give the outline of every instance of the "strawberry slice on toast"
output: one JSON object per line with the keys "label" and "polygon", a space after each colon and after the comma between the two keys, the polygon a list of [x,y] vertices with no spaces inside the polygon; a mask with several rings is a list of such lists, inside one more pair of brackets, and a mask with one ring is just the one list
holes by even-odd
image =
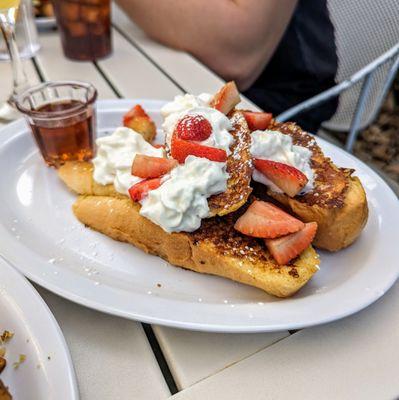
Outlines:
{"label": "strawberry slice on toast", "polygon": [[269,126],[273,118],[272,114],[270,113],[263,112],[243,111],[244,116],[247,122],[248,126],[251,131],[260,130],[266,130]]}
{"label": "strawberry slice on toast", "polygon": [[137,202],[142,200],[145,196],[146,197],[149,191],[154,190],[161,186],[161,178],[152,178],[154,179],[149,179],[141,181],[134,185],[129,189],[129,194],[132,200]]}
{"label": "strawberry slice on toast", "polygon": [[275,239],[265,239],[265,244],[272,255],[279,265],[284,265],[299,255],[312,243],[317,231],[317,222],[311,222],[306,224],[303,228],[297,232]]}
{"label": "strawberry slice on toast", "polygon": [[255,168],[265,176],[269,180],[277,186],[286,194],[291,197],[295,196],[304,188],[308,181],[307,177],[300,171],[294,167],[286,164],[269,160],[255,159],[254,164]]}
{"label": "strawberry slice on toast", "polygon": [[304,228],[304,223],[270,203],[256,200],[249,207],[246,211],[235,223],[234,228],[238,231],[246,235],[259,238],[274,238],[296,232]]}
{"label": "strawberry slice on toast", "polygon": [[174,135],[172,139],[171,146],[171,156],[180,163],[184,163],[187,156],[192,155],[198,157],[206,158],[211,161],[222,162],[226,162],[227,158],[226,152],[222,149],[201,145],[201,144],[185,140],[179,138]]}
{"label": "strawberry slice on toast", "polygon": [[149,156],[140,154],[137,154],[134,159],[132,165],[131,174],[138,177],[143,178],[156,178],[168,173],[175,167],[179,164],[176,160],[158,157]]}
{"label": "strawberry slice on toast", "polygon": [[210,101],[210,106],[227,115],[231,111],[232,111],[235,106],[241,101],[238,89],[234,81],[230,81],[223,86],[214,96],[211,102]]}

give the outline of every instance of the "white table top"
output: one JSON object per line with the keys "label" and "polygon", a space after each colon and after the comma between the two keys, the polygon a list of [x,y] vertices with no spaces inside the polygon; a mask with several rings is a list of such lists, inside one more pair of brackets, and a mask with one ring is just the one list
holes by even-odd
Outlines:
{"label": "white table top", "polygon": [[[62,329],[70,349],[77,376],[81,398],[85,400],[110,399],[165,399],[171,397],[181,399],[283,399],[287,398],[326,399],[391,399],[399,397],[398,361],[399,355],[399,284],[396,284],[384,298],[360,313],[337,322],[300,331],[258,334],[213,334],[183,331],[157,326],[152,326],[107,315],[76,305],[41,288],[36,287],[53,312]],[[222,81],[189,55],[169,49],[148,39],[126,16],[116,9],[114,15],[114,52],[112,56],[96,64],[69,61],[63,56],[58,33],[53,31],[40,33],[41,49],[34,61],[24,62],[32,83],[42,79],[78,79],[93,82],[103,99],[119,97],[168,99],[184,91],[196,93],[218,89]],[[11,83],[10,65],[0,62],[0,99],[6,98],[10,90],[4,83]],[[256,108],[250,103],[245,101],[245,108]]]}

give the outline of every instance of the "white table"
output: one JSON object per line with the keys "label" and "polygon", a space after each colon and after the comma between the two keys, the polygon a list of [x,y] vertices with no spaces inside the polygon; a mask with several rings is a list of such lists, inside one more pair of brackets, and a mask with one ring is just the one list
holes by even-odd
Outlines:
{"label": "white table", "polygon": [[[37,287],[58,321],[69,345],[76,371],[82,400],[113,399],[165,399],[171,397],[178,399],[289,399],[293,398],[320,399],[391,399],[399,397],[399,284],[396,284],[384,298],[358,314],[337,322],[296,332],[285,332],[261,334],[212,334],[184,331],[156,326],[151,326],[107,315],[79,306]],[[95,64],[70,61],[63,57],[58,32],[40,33],[41,50],[34,60],[25,63],[32,82],[48,79],[77,79],[91,81],[98,89],[100,99],[120,97],[170,99],[175,95],[184,91],[195,93],[214,92],[223,83],[219,78],[187,54],[171,50],[151,41],[119,11],[114,12],[114,52],[112,56]],[[11,88],[5,84],[12,82],[9,64],[0,63],[0,98],[5,98]],[[254,108],[249,102],[245,102],[246,108]],[[383,272],[384,265],[376,266]]]}

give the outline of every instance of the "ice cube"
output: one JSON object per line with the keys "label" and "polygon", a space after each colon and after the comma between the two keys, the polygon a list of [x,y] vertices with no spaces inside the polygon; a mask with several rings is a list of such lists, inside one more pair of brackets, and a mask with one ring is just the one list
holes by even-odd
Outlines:
{"label": "ice cube", "polygon": [[67,24],[67,28],[69,32],[70,35],[74,37],[79,37],[87,35],[87,26],[85,23],[79,22],[71,22]]}
{"label": "ice cube", "polygon": [[94,23],[98,22],[100,13],[100,11],[99,7],[93,6],[86,6],[86,5],[81,7],[81,14],[82,20],[87,22],[90,23]]}
{"label": "ice cube", "polygon": [[78,21],[80,17],[80,7],[78,3],[65,2],[61,2],[60,6],[60,10],[62,18],[66,21]]}

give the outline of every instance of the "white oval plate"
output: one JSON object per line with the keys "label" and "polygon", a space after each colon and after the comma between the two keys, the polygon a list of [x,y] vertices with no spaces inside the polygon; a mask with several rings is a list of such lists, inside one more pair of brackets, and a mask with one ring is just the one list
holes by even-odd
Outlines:
{"label": "white oval plate", "polygon": [[[72,216],[71,207],[76,197],[57,178],[56,171],[45,166],[24,122],[18,121],[2,129],[0,136],[0,170],[4,172],[0,184],[0,252],[27,277],[50,290],[70,300],[101,311],[145,322],[195,330],[229,332],[253,332],[295,329],[332,321],[358,311],[376,300],[390,288],[398,276],[397,247],[399,220],[399,204],[394,194],[378,175],[357,159],[323,140],[318,141],[327,155],[331,156],[338,165],[355,168],[367,191],[370,209],[370,217],[365,230],[355,244],[337,253],[321,252],[321,269],[309,283],[293,298],[279,299],[269,296],[260,290],[221,278],[204,275],[174,267],[157,257],[148,255],[130,245],[114,241],[107,237],[84,227]],[[140,102],[160,126],[161,121],[160,108],[164,102],[145,100],[114,100],[98,102],[99,135],[120,125],[123,113],[135,103]]]}
{"label": "white oval plate", "polygon": [[[78,399],[78,392],[73,368],[68,349],[61,331],[55,319],[47,306],[40,296],[32,286],[21,274],[0,258],[0,334],[5,330],[15,333],[13,338],[5,344],[7,365],[4,371],[0,374],[0,378],[8,388],[14,399],[24,399],[28,400],[47,399],[73,400]],[[26,355],[26,359],[16,370],[12,364],[18,360],[20,354]]]}

